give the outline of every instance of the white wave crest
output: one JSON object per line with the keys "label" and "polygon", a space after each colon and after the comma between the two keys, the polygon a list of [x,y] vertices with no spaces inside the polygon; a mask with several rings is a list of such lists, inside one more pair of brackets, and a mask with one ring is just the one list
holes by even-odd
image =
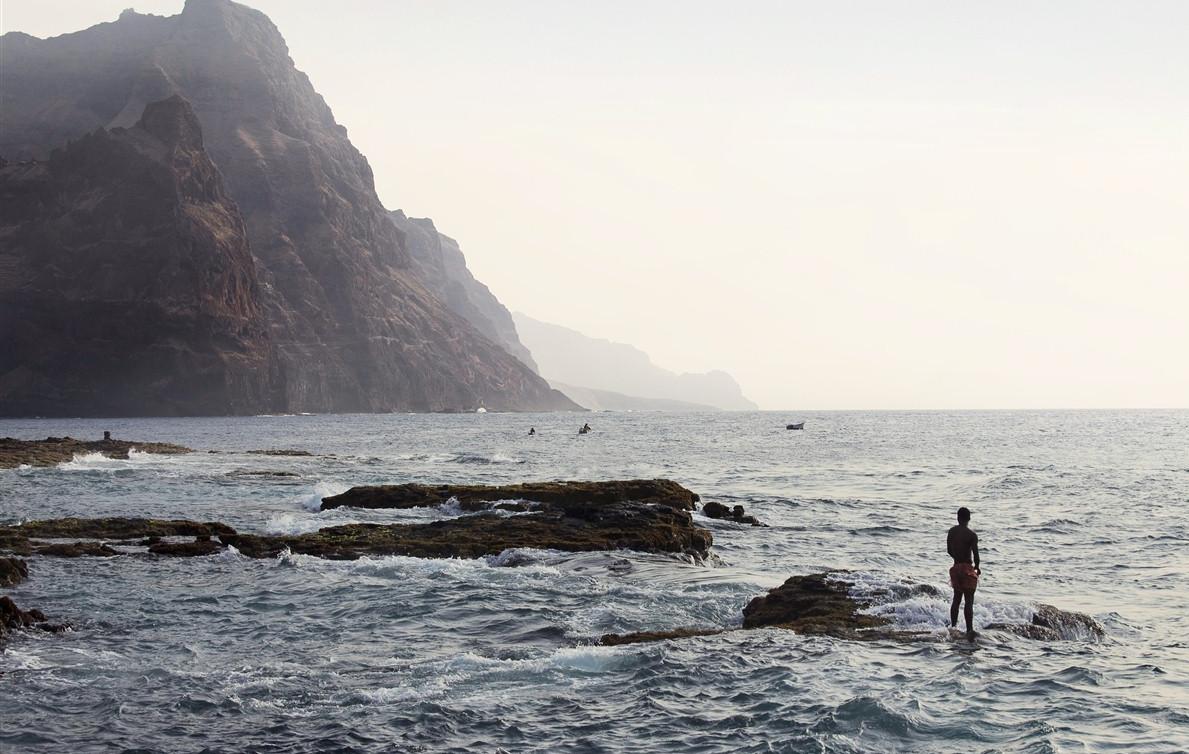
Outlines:
{"label": "white wave crest", "polygon": [[[882,573],[860,572],[839,574],[834,578],[852,583],[849,593],[858,600],[874,604],[861,612],[889,619],[895,628],[908,631],[943,632],[948,630],[952,592],[947,585],[940,587],[913,582]],[[1027,624],[1031,622],[1034,607],[1032,603],[992,599],[980,599],[976,597],[974,613],[975,629],[993,623]]]}
{"label": "white wave crest", "polygon": [[305,494],[298,498],[297,502],[305,509],[312,512],[320,512],[323,498],[343,493],[349,489],[349,486],[338,482],[320,481],[315,486],[313,490]]}
{"label": "white wave crest", "polygon": [[641,651],[639,647],[578,646],[557,649],[544,656],[525,659],[505,659],[486,657],[469,651],[448,659],[413,664],[406,669],[399,684],[387,687],[357,689],[350,692],[348,702],[359,704],[393,704],[428,699],[449,698],[456,702],[474,697],[488,697],[496,688],[519,689],[541,683],[555,689],[559,684],[583,683],[585,677],[606,673],[633,661],[632,657]]}

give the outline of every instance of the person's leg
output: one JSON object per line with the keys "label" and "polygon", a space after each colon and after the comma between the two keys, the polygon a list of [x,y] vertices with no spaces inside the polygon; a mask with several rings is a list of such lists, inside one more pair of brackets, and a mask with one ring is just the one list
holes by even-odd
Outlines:
{"label": "person's leg", "polygon": [[973,634],[973,609],[974,589],[964,590],[964,597],[965,601],[964,610],[964,615],[967,632],[969,634]]}
{"label": "person's leg", "polygon": [[956,588],[955,589],[950,611],[950,624],[951,628],[955,628],[958,620],[958,613],[962,598],[962,592]]}

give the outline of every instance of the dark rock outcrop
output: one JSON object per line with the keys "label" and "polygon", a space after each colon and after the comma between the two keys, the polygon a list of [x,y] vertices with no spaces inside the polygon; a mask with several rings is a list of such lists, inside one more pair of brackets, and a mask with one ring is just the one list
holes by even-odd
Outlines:
{"label": "dark rock outcrop", "polygon": [[672,630],[662,631],[636,632],[625,634],[603,634],[598,643],[604,646],[616,646],[640,643],[646,643],[673,639],[717,635],[723,633],[729,629],[713,629],[682,628]]}
{"label": "dark rock outcrop", "polygon": [[697,494],[668,479],[584,482],[550,482],[509,485],[446,485],[434,486],[411,484],[355,487],[341,494],[322,498],[321,510],[343,507],[398,509],[441,505],[454,498],[464,510],[481,510],[489,501],[522,500],[579,512],[583,509],[619,503],[632,503],[638,505],[658,505],[685,511],[693,510],[699,499]]}
{"label": "dark rock outcrop", "polygon": [[[766,594],[752,599],[743,609],[742,629],[777,628],[792,630],[800,634],[829,636],[851,640],[886,640],[903,641],[929,639],[934,636],[929,632],[896,630],[888,619],[863,612],[883,601],[897,601],[919,596],[941,597],[940,591],[930,585],[905,582],[891,585],[881,592],[872,592],[860,599],[854,596],[846,572],[838,571],[792,577]],[[1049,605],[1038,605],[1029,624],[990,624],[984,630],[1002,630],[1032,639],[1049,641],[1078,639],[1097,640],[1106,636],[1100,624],[1085,614],[1063,611]],[[670,631],[604,635],[600,640],[601,644],[614,645],[720,633],[731,629],[683,628]]]}
{"label": "dark rock outcrop", "polygon": [[0,557],[0,588],[6,588],[14,586],[28,578],[28,568],[26,562],[18,558],[6,557]]}
{"label": "dark rock outcrop", "polygon": [[0,169],[0,318],[13,326],[0,327],[0,415],[41,415],[45,416],[242,413],[272,406],[269,338],[243,218],[223,189],[221,177],[203,148],[201,129],[189,103],[175,97],[149,104],[134,127],[95,131],[50,154],[48,162],[11,164]]}
{"label": "dark rock outcrop", "polygon": [[57,633],[66,630],[66,625],[49,623],[44,613],[37,609],[21,610],[9,596],[0,596],[0,651],[4,648],[11,633],[17,630],[33,629]]}
{"label": "dark rock outcrop", "polygon": [[[202,295],[182,285],[181,271],[164,279],[183,298],[233,302],[238,329],[212,324],[211,342],[194,351],[176,347],[148,324],[161,308],[75,308],[61,313],[53,295],[44,301],[28,284],[27,261],[0,263],[0,298],[18,315],[44,323],[35,335],[8,332],[2,350],[23,349],[0,365],[0,414],[54,413],[97,414],[116,410],[117,397],[98,395],[83,359],[69,353],[76,322],[97,330],[101,370],[123,346],[122,326],[135,325],[133,346],[161,344],[163,359],[143,361],[143,369],[168,374],[167,386],[195,381],[186,394],[164,389],[121,413],[214,413],[491,410],[572,410],[578,407],[432,294],[376,194],[371,169],[305,75],[296,69],[281,34],[264,14],[228,0],[187,0],[182,13],[165,19],[126,12],[115,22],[44,40],[13,32],[0,41],[4,85],[0,97],[0,153],[13,160],[44,159],[66,140],[135,122],[147,105],[179,94],[192,105],[207,150],[242,218],[256,277],[255,283],[240,275],[239,225],[228,217],[212,223],[224,231],[226,273],[240,282]],[[114,290],[122,293],[147,276],[123,250],[143,227],[133,216],[109,227],[96,220],[83,236],[95,244],[85,262]],[[5,197],[6,224],[47,225],[36,213],[56,185],[42,174],[47,168],[13,163]],[[113,131],[86,138],[84,154],[126,138]],[[258,321],[264,321],[268,359],[262,363]],[[215,376],[226,373],[227,393],[219,404]],[[63,207],[90,211],[81,193]],[[163,136],[185,138],[189,128],[163,128]],[[164,191],[150,206],[168,205],[173,192]],[[178,401],[202,387],[204,400]],[[25,364],[42,364],[34,377]],[[188,317],[196,306],[179,307]],[[71,227],[49,224],[63,234]],[[129,199],[127,213],[140,205]]]}
{"label": "dark rock outcrop", "polygon": [[67,437],[49,437],[44,440],[22,440],[11,438],[0,438],[0,468],[15,468],[22,465],[39,466],[50,466],[72,460],[75,455],[99,453],[111,458],[127,459],[132,449],[147,453],[175,455],[192,452],[189,448],[169,443],[137,442],[114,440],[85,441]]}
{"label": "dark rock outcrop", "polygon": [[849,594],[850,584],[828,572],[803,576],[792,576],[783,585],[769,591],[766,595],[754,598],[743,609],[743,628],[775,627],[786,628],[805,634],[824,634],[847,638],[860,638],[860,631],[886,625],[888,620],[858,612],[864,607]]}
{"label": "dark rock outcrop", "polygon": [[334,559],[351,559],[366,555],[400,555],[416,557],[475,557],[498,554],[512,548],[552,549],[571,552],[625,549],[705,557],[713,541],[709,532],[694,526],[688,512],[665,506],[628,503],[609,503],[595,506],[557,504],[534,514],[517,516],[473,515],[425,524],[406,525],[355,524],[322,529],[315,533],[288,537],[262,537],[247,535],[220,538],[249,557],[272,557],[287,549],[293,552]]}
{"label": "dark rock outcrop", "polygon": [[[162,557],[211,555],[230,544],[247,557],[273,557],[285,551],[334,559],[352,559],[367,555],[400,555],[416,557],[480,557],[518,548],[552,549],[571,552],[625,549],[705,557],[713,541],[710,533],[694,525],[690,512],[698,496],[668,480],[645,481],[549,483],[496,487],[464,486],[440,488],[416,485],[355,489],[344,494],[364,507],[404,508],[439,504],[455,497],[463,509],[478,513],[425,524],[348,524],[297,536],[267,536],[242,534],[221,523],[125,518],[80,519],[72,518],[28,522],[17,526],[0,526],[0,550],[19,555],[118,555],[112,544],[137,544]],[[530,503],[504,502],[512,498],[529,499]],[[194,541],[176,541],[180,537],[193,537]]]}
{"label": "dark rock outcrop", "polygon": [[1105,631],[1099,623],[1089,616],[1083,613],[1061,610],[1051,605],[1039,604],[1034,612],[1030,624],[993,623],[986,626],[986,630],[1004,630],[1032,639],[1049,641],[1074,638],[1101,639],[1105,637]]}
{"label": "dark rock outcrop", "polygon": [[754,516],[748,515],[742,505],[736,505],[730,508],[723,504],[715,502],[707,502],[702,509],[703,514],[712,519],[721,519],[730,520],[742,524],[749,524],[755,526],[764,526]]}
{"label": "dark rock outcrop", "polygon": [[212,555],[225,549],[225,544],[208,538],[199,538],[189,542],[157,542],[149,545],[148,552],[158,555],[177,557],[194,557]]}

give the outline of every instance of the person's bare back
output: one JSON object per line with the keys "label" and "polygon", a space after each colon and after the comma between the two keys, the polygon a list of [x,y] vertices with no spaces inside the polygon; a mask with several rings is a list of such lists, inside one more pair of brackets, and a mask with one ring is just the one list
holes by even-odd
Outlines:
{"label": "person's bare back", "polygon": [[947,535],[947,551],[954,561],[949,573],[954,595],[950,613],[950,626],[956,627],[959,609],[964,601],[964,614],[968,638],[973,639],[976,635],[973,628],[973,598],[981,573],[977,534],[968,525],[971,515],[967,508],[963,507],[958,510],[958,525],[951,527]]}
{"label": "person's bare back", "polygon": [[976,533],[966,525],[961,524],[950,527],[947,537],[947,551],[956,563],[977,563],[977,544],[978,538]]}

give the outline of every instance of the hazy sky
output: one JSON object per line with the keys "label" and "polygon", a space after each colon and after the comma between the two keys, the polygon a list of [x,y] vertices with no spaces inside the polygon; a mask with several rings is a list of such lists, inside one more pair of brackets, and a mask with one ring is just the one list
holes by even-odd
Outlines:
{"label": "hazy sky", "polygon": [[[380,197],[458,238],[473,270],[510,308],[593,335],[635,344],[674,370],[726,369],[765,408],[1185,407],[1189,398],[1189,2],[885,2],[524,2],[255,0],[284,33],[293,55],[373,165]],[[115,18],[129,3],[142,12],[176,14],[181,0],[2,0],[3,28],[50,36]]]}

